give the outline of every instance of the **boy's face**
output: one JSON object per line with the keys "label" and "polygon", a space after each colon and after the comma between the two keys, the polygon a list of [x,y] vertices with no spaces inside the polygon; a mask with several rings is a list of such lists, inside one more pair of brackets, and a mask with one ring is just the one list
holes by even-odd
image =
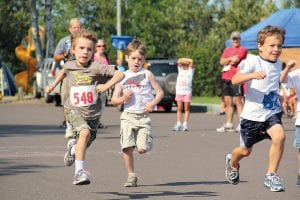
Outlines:
{"label": "boy's face", "polygon": [[276,35],[273,35],[269,37],[266,37],[265,41],[263,45],[259,44],[258,43],[258,48],[260,52],[260,56],[264,59],[271,61],[277,61],[277,60],[281,54],[282,50],[282,38]]}
{"label": "boy's face", "polygon": [[128,61],[128,66],[129,70],[130,70],[134,72],[138,72],[142,67],[145,61],[145,59],[143,55],[141,55],[137,50],[133,52],[128,56],[128,55],[125,56],[127,63]]}
{"label": "boy's face", "polygon": [[86,38],[78,38],[73,49],[75,55],[76,61],[80,64],[84,66],[85,65],[90,61],[93,55],[94,51],[94,45],[93,41]]}

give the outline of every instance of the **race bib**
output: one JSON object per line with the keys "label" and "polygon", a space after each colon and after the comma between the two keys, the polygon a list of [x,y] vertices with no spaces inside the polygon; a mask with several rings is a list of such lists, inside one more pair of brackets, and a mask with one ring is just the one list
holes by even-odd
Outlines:
{"label": "race bib", "polygon": [[87,106],[91,105],[96,104],[98,96],[98,95],[96,92],[96,90],[95,85],[90,85],[88,86],[75,86],[71,87],[70,92],[70,101],[71,105],[78,107]]}

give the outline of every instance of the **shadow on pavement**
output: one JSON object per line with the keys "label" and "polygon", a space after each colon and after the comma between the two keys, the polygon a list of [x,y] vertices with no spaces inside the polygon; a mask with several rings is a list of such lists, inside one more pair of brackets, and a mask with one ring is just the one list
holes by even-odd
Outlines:
{"label": "shadow on pavement", "polygon": [[59,134],[60,135],[65,132],[65,129],[58,127],[60,126],[54,125],[17,125],[11,124],[13,125],[0,125],[0,137],[9,137],[13,135],[15,136],[16,135],[49,135]]}

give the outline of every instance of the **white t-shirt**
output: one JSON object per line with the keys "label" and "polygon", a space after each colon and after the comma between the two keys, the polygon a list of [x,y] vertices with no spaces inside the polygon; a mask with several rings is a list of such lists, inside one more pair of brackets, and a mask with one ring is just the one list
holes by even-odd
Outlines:
{"label": "white t-shirt", "polygon": [[300,125],[300,98],[299,100],[300,94],[300,68],[289,73],[287,77],[287,81],[286,83],[288,88],[294,88],[296,92],[297,98],[297,118],[295,122],[295,125]]}
{"label": "white t-shirt", "polygon": [[282,68],[282,64],[279,60],[274,63],[267,61],[263,59],[258,56],[254,56],[246,59],[242,61],[239,65],[239,72],[244,74],[248,74],[253,73],[259,71],[263,71],[266,73],[266,77],[260,80],[254,79],[250,80],[246,82],[246,91],[245,104],[242,111],[241,116],[242,118],[254,121],[265,122],[272,114],[278,113],[282,111],[278,92],[279,89],[280,75]]}
{"label": "white t-shirt", "polygon": [[153,90],[150,82],[148,78],[149,74],[148,70],[142,68],[139,72],[133,72],[129,70],[128,70],[124,72],[125,76],[123,80],[120,82],[120,86],[121,86],[123,90],[129,90],[133,92],[133,96],[132,97],[128,102],[124,103],[124,111],[130,112],[133,113],[143,113],[145,104],[149,103],[150,102],[154,99],[154,96],[152,90]]}
{"label": "white t-shirt", "polygon": [[192,85],[193,75],[195,70],[194,68],[190,68],[187,70],[183,69],[182,67],[178,67],[178,74],[176,84],[176,94],[184,95],[191,94],[192,92]]}

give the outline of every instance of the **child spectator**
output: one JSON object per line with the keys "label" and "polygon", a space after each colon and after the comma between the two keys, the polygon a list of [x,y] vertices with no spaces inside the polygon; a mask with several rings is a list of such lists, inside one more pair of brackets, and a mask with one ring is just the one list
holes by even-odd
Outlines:
{"label": "child spectator", "polygon": [[[175,99],[177,103],[177,122],[173,128],[173,131],[188,131],[188,123],[190,112],[190,106],[192,98],[192,82],[195,69],[194,67],[193,60],[188,58],[181,58],[177,60],[178,66],[178,73],[176,85],[176,95]],[[183,123],[181,123],[182,117],[182,111],[184,108],[184,114]]]}

